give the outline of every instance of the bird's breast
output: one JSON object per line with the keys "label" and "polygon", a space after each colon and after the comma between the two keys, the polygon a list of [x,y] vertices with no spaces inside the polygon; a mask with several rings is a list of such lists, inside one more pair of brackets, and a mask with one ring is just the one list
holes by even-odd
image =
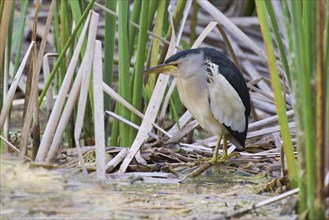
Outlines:
{"label": "bird's breast", "polygon": [[216,120],[211,112],[208,99],[209,97],[207,86],[204,79],[203,80],[198,77],[193,77],[182,79],[177,76],[177,87],[180,98],[185,107],[189,110],[194,119],[196,119],[202,128],[215,135],[222,131],[226,130],[223,125]]}

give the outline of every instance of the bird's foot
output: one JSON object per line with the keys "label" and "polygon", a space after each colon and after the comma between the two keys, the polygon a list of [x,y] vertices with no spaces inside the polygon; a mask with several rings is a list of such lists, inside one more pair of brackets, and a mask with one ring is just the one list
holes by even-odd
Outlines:
{"label": "bird's foot", "polygon": [[193,178],[198,176],[206,170],[212,166],[218,164],[230,164],[230,163],[229,159],[233,157],[241,155],[237,152],[233,152],[229,154],[225,154],[219,157],[216,157],[215,155],[210,159],[205,160],[201,166],[197,169],[192,172],[192,173],[188,175],[188,177]]}
{"label": "bird's foot", "polygon": [[241,155],[237,152],[233,152],[229,154],[227,154],[229,155],[225,154],[219,157],[213,157],[208,161],[213,164],[220,163],[229,163],[229,159],[233,157],[239,156]]}

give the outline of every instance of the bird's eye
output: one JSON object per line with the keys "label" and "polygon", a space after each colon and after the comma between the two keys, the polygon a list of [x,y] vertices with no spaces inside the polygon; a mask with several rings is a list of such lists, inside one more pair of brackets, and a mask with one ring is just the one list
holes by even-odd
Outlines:
{"label": "bird's eye", "polygon": [[174,62],[169,64],[172,66],[177,67],[178,67],[178,63]]}

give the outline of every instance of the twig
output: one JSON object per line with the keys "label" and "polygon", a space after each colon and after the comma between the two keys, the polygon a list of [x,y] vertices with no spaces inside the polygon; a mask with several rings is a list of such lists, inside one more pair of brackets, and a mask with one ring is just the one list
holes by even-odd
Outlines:
{"label": "twig", "polygon": [[105,135],[104,128],[105,130],[104,121],[104,114],[103,91],[102,87],[103,79],[103,74],[102,67],[103,69],[102,54],[102,45],[100,41],[96,39],[95,44],[95,51],[93,61],[93,82],[94,104],[94,124],[95,134],[96,156],[96,175],[98,180],[105,180],[105,174],[106,170],[105,165]]}
{"label": "twig", "polygon": [[[113,112],[109,111],[105,111],[105,113],[110,115],[112,117],[121,121],[135,129],[139,130],[141,127],[128,120],[121,116]],[[149,132],[148,135],[153,138],[157,140],[161,139],[158,137],[160,136],[158,136],[152,132]]]}
{"label": "twig", "polygon": [[[275,126],[267,128],[261,129],[263,130],[255,131],[251,132],[247,134],[247,138],[255,137],[258,136],[266,134],[269,134],[275,132],[280,131],[280,126],[278,125],[276,126]],[[292,129],[290,128],[295,128],[296,126],[296,122],[292,122],[288,123],[289,128]]]}
{"label": "twig", "polygon": [[[18,149],[13,145],[4,137],[0,134],[0,138],[10,147],[17,152],[20,153],[20,150]],[[32,161],[30,158],[25,155],[25,157],[28,161]]]}
{"label": "twig", "polygon": [[83,119],[84,117],[88,94],[87,94],[89,85],[91,72],[92,68],[92,63],[95,50],[95,42],[96,38],[97,26],[99,18],[98,14],[92,11],[91,14],[91,18],[89,28],[87,45],[87,49],[88,53],[86,53],[86,62],[83,71],[81,72],[82,76],[82,81],[81,85],[80,90],[76,120],[74,132],[74,137],[77,149],[78,149],[79,160],[81,165],[82,171],[88,176],[88,172],[85,165],[82,157],[80,144],[79,140],[83,125]]}
{"label": "twig", "polygon": [[66,96],[70,87],[71,82],[73,77],[76,66],[79,60],[79,56],[80,52],[84,39],[87,28],[89,25],[90,13],[87,18],[76,47],[73,54],[71,61],[69,65],[64,79],[56,101],[46,127],[44,133],[40,146],[36,159],[36,161],[42,161],[46,158],[52,139],[54,133],[62,111],[62,109],[66,100]]}
{"label": "twig", "polygon": [[241,209],[227,214],[221,215],[217,217],[212,218],[213,220],[217,219],[230,218],[237,217],[241,215],[256,209],[269,204],[279,201],[285,198],[298,193],[299,192],[299,188],[297,188],[286,192],[274,197],[261,201],[247,208]]}
{"label": "twig", "polygon": [[123,148],[116,156],[105,165],[105,169],[108,173],[112,171],[125,157],[128,151],[128,148]]}
{"label": "twig", "polygon": [[204,163],[201,167],[200,167],[195,170],[186,177],[194,178],[198,176],[212,166],[213,164],[209,162]]}
{"label": "twig", "polygon": [[32,41],[25,55],[17,72],[10,88],[7,94],[6,101],[5,99],[5,104],[3,107],[1,111],[0,118],[0,134],[2,131],[4,123],[9,111],[11,104],[13,101],[15,93],[16,90],[19,82],[22,76],[24,68],[29,57],[32,49],[34,47],[35,43],[36,42]]}
{"label": "twig", "polygon": [[[124,106],[132,112],[138,116],[142,119],[145,117],[144,115],[128,102],[123,98],[116,92],[110,87],[104,83],[103,84],[103,90],[115,100]],[[159,126],[153,122],[152,124],[156,129],[160,131],[164,134],[169,137],[173,136]]]}
{"label": "twig", "polygon": [[[254,122],[250,124],[249,125],[248,131],[254,131],[264,127],[267,126],[277,123],[278,123],[278,116],[276,115],[265,119]],[[292,110],[288,111],[287,111],[286,115],[287,113],[288,118],[290,118],[294,116],[294,111]]]}
{"label": "twig", "polygon": [[191,131],[200,124],[195,120],[194,120],[192,121],[187,124],[177,132],[167,141],[165,142],[167,143],[171,143],[179,141],[179,140]]}
{"label": "twig", "polygon": [[[59,55],[56,53],[47,53],[43,58],[43,72],[45,80],[46,81],[47,81],[50,75],[49,58],[50,57],[56,57]],[[53,108],[54,103],[53,90],[52,85],[50,85],[47,91],[46,96],[47,114],[48,118]]]}
{"label": "twig", "polygon": [[261,48],[253,41],[232,22],[221,12],[213,5],[210,2],[206,1],[198,0],[197,3],[205,10],[210,14],[212,15],[215,20],[219,22],[226,28],[234,35],[240,39],[247,46],[256,53],[263,58],[266,59],[266,55],[263,49]]}

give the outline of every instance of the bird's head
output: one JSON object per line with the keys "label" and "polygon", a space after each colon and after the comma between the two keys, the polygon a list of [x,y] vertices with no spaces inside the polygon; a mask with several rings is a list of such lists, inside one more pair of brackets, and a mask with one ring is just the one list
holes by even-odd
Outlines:
{"label": "bird's head", "polygon": [[204,71],[204,52],[198,49],[190,49],[192,50],[187,50],[179,52],[173,55],[164,62],[164,63],[152,68],[148,69],[143,72],[143,74],[149,74],[153,73],[157,74],[161,73],[171,75],[175,77],[187,78],[192,76],[195,75],[200,74],[200,72]]}

